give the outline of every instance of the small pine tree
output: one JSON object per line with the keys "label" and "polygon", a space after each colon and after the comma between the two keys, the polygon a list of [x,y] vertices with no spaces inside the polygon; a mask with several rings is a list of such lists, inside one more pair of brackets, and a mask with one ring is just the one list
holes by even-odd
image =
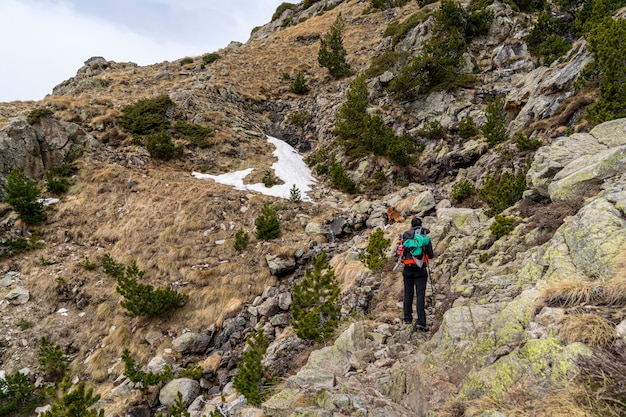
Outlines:
{"label": "small pine tree", "polygon": [[40,368],[48,380],[57,382],[62,380],[69,366],[69,360],[68,356],[64,354],[59,344],[55,344],[44,336],[40,340],[40,346],[38,356],[38,361],[40,365]]}
{"label": "small pine tree", "polygon": [[147,373],[142,370],[142,365],[135,362],[128,349],[124,349],[121,358],[124,364],[124,374],[132,383],[139,385],[141,389],[145,390],[149,387],[170,379],[174,376],[170,366],[166,365],[162,371],[157,373],[149,372]]}
{"label": "small pine tree", "polygon": [[307,84],[306,80],[302,72],[298,72],[293,82],[290,86],[289,91],[295,94],[302,95],[303,95],[309,92],[309,88]]}
{"label": "small pine tree", "polygon": [[102,267],[104,272],[116,278],[121,277],[124,273],[126,268],[124,264],[115,261],[110,254],[106,253],[103,257],[102,262]]}
{"label": "small pine tree", "polygon": [[182,393],[179,391],[177,394],[177,398],[174,404],[168,407],[169,415],[171,417],[190,417],[191,415],[187,410],[187,405],[183,399]]}
{"label": "small pine tree", "polygon": [[340,13],[331,27],[330,31],[323,36],[320,41],[320,48],[318,52],[318,63],[323,67],[327,68],[331,76],[338,79],[348,76],[352,73],[351,68],[346,59],[347,53],[343,45],[343,39],[344,21]]}
{"label": "small pine tree", "polygon": [[24,375],[19,372],[12,374],[7,374],[4,378],[0,378],[0,416],[11,415],[30,415],[37,405],[43,402],[44,398],[44,392],[39,388]]}
{"label": "small pine tree", "polygon": [[371,235],[366,250],[367,254],[360,253],[359,258],[368,268],[374,272],[379,272],[384,266],[386,262],[386,257],[383,251],[390,245],[390,239],[385,239],[383,229],[377,228]]}
{"label": "small pine tree", "polygon": [[262,180],[263,184],[268,188],[270,188],[278,183],[277,179],[273,174],[271,171],[267,170],[266,172],[265,170]]}
{"label": "small pine tree", "polygon": [[7,177],[5,202],[12,206],[22,220],[29,224],[37,224],[45,221],[47,217],[43,203],[37,200],[41,192],[34,181],[25,176],[23,167],[12,169]]}
{"label": "small pine tree", "polygon": [[497,97],[488,104],[486,111],[486,120],[482,127],[482,132],[490,146],[493,146],[508,139],[505,123],[506,119],[506,112],[504,106],[503,98]]}
{"label": "small pine tree", "polygon": [[279,220],[276,214],[276,208],[272,206],[269,202],[265,202],[262,208],[261,214],[255,219],[256,233],[257,238],[263,240],[271,240],[280,237],[282,233]]}
{"label": "small pine tree", "polygon": [[125,273],[117,278],[117,282],[116,291],[125,298],[120,303],[123,308],[127,310],[126,314],[131,317],[145,316],[150,317],[157,316],[173,308],[182,306],[188,301],[188,295],[181,294],[170,288],[156,288],[148,284],[142,284],[137,281],[145,276],[146,271],[140,270],[134,261],[125,268]]}
{"label": "small pine tree", "polygon": [[236,232],[235,236],[234,249],[239,252],[240,252],[246,249],[249,243],[249,234],[242,229],[240,229]]}
{"label": "small pine tree", "polygon": [[332,268],[329,263],[326,252],[323,252],[312,260],[313,268],[306,271],[304,280],[299,284],[294,284],[292,292],[293,302],[291,306],[292,318],[291,323],[298,337],[307,340],[321,341],[332,335],[338,325],[340,308],[336,303],[339,293],[339,286]]}
{"label": "small pine tree", "polygon": [[104,417],[104,409],[89,408],[100,400],[100,395],[93,395],[93,388],[85,389],[84,381],[77,384],[74,389],[70,391],[71,387],[70,377],[66,377],[59,386],[60,392],[59,394],[53,386],[47,390],[47,394],[53,401],[50,409],[42,414],[41,417]]}
{"label": "small pine tree", "polygon": [[247,343],[251,348],[244,352],[242,360],[238,365],[238,373],[233,380],[233,387],[246,397],[247,401],[252,405],[260,405],[266,397],[267,393],[264,387],[273,380],[267,377],[268,373],[266,368],[262,364],[262,360],[267,350],[269,343],[267,336],[264,334],[262,328],[252,334],[250,338],[248,338]]}
{"label": "small pine tree", "polygon": [[294,202],[298,202],[302,201],[301,194],[300,190],[297,188],[295,184],[293,184],[290,190],[290,201]]}

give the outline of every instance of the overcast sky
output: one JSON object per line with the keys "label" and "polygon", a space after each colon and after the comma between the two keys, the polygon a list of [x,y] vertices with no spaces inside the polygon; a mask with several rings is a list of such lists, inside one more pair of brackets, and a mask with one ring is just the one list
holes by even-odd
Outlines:
{"label": "overcast sky", "polygon": [[87,59],[94,56],[101,56],[110,61],[135,63],[145,65],[213,52],[228,45],[231,40],[246,42],[253,28],[269,22],[273,13],[284,0],[0,0],[0,102],[19,100],[40,100],[52,92],[53,87],[74,75]]}

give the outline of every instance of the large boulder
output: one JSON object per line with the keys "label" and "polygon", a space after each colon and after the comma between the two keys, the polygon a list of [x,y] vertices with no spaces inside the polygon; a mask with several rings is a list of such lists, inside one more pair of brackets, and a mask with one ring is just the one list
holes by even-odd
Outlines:
{"label": "large boulder", "polygon": [[48,114],[39,118],[37,122],[30,126],[25,117],[12,118],[8,125],[0,129],[0,198],[4,198],[4,186],[6,178],[12,169],[23,166],[25,174],[29,177],[35,179],[41,178],[49,167],[72,162],[85,152],[93,149],[97,145],[98,141],[74,123],[61,122]]}

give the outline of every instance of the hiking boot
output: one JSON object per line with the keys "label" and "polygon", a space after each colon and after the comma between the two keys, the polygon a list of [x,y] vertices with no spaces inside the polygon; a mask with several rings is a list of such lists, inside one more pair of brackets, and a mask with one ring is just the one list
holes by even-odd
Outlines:
{"label": "hiking boot", "polygon": [[415,324],[415,330],[417,331],[428,332],[429,330],[430,329],[426,326],[425,325]]}

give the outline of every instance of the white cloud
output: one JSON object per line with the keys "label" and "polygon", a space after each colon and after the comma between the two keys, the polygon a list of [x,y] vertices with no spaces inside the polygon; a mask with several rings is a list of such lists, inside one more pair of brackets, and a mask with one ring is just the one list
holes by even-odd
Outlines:
{"label": "white cloud", "polygon": [[0,33],[3,61],[0,67],[0,101],[25,100],[38,100],[51,93],[54,86],[73,76],[86,60],[94,56],[102,56],[109,61],[132,62],[142,65],[175,60],[188,56],[197,56],[223,48],[232,40],[245,42],[254,26],[267,23],[280,0],[107,0],[1,0],[0,5],[1,26]]}

